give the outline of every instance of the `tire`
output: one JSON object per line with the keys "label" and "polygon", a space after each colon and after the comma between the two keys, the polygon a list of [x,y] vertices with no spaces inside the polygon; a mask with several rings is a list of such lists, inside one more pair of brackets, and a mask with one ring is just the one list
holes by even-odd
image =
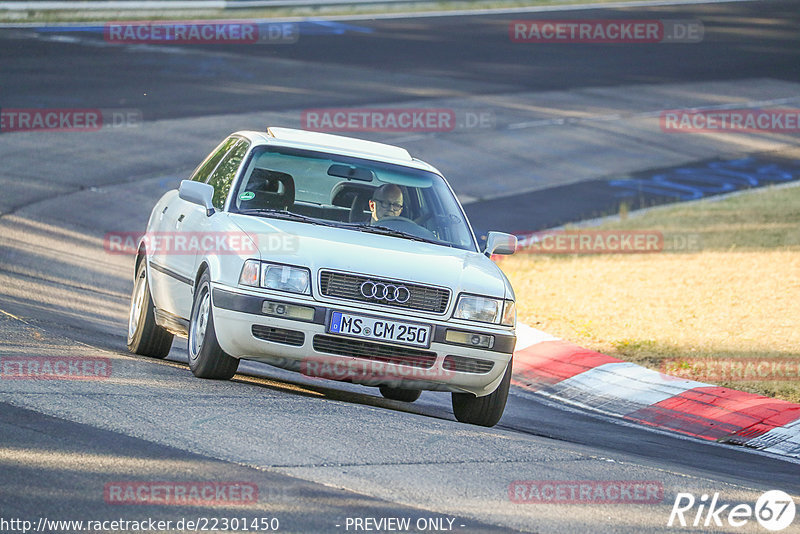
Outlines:
{"label": "tire", "polygon": [[215,332],[210,290],[210,281],[207,271],[201,277],[195,292],[190,321],[188,341],[189,365],[194,375],[200,378],[227,380],[234,376],[238,368],[239,360],[230,356],[222,350],[218,343]]}
{"label": "tire", "polygon": [[137,266],[131,298],[127,340],[127,347],[132,353],[162,359],[166,357],[170,351],[174,335],[155,323],[155,307],[154,307],[147,277],[146,259],[142,258]]}
{"label": "tire", "polygon": [[421,390],[415,389],[406,389],[394,388],[387,386],[380,386],[380,392],[383,397],[392,400],[404,402],[413,402],[419,398],[422,392]]}
{"label": "tire", "polygon": [[509,361],[506,371],[500,383],[495,391],[487,396],[479,397],[469,393],[452,393],[452,404],[455,417],[459,422],[481,426],[492,427],[501,419],[507,400],[512,372],[512,362]]}

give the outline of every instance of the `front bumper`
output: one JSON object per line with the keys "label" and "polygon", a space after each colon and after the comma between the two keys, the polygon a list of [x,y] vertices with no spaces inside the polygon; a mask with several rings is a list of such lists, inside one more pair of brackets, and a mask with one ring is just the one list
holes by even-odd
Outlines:
{"label": "front bumper", "polygon": [[[309,376],[350,382],[373,386],[386,385],[399,388],[473,393],[478,396],[488,395],[497,388],[511,358],[516,340],[513,330],[493,325],[467,325],[406,314],[394,316],[384,310],[378,311],[362,306],[322,303],[309,297],[277,296],[253,293],[216,285],[211,292],[216,336],[222,349],[233,357],[258,361],[299,372]],[[431,343],[428,348],[405,346],[332,334],[325,330],[333,310],[347,313],[377,315],[391,319],[432,325]],[[471,347],[446,341],[447,329],[494,336],[492,349]],[[314,309],[301,319],[290,319],[263,312],[265,301],[279,304],[301,306]]]}

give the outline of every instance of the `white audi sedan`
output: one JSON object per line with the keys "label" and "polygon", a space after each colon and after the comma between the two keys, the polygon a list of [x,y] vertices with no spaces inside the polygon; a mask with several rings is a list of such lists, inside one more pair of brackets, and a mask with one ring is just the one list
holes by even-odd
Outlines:
{"label": "white audi sedan", "polygon": [[383,397],[412,403],[423,390],[450,391],[456,420],[491,427],[502,417],[508,393],[515,340],[515,296],[509,281],[490,258],[492,254],[512,254],[517,246],[515,236],[490,231],[482,251],[459,202],[441,172],[398,147],[334,135],[283,128],[270,128],[266,132],[242,131],[227,137],[176,190],[166,192],[155,206],[137,252],[128,333],[128,347],[134,353],[162,358],[168,354],[175,334],[188,337],[189,366],[196,377],[227,380],[234,375],[241,359],[263,362],[310,376],[379,387]]}

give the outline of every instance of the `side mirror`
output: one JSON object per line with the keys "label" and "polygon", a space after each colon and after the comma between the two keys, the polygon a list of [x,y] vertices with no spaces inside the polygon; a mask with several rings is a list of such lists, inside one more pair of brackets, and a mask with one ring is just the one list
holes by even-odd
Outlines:
{"label": "side mirror", "polygon": [[486,247],[484,252],[487,256],[491,256],[493,254],[500,254],[507,255],[515,253],[517,246],[517,239],[514,235],[498,232],[490,231],[487,235]]}
{"label": "side mirror", "polygon": [[214,187],[205,183],[188,180],[182,180],[179,189],[179,197],[184,200],[205,207],[207,216],[211,216],[215,211],[212,202],[214,191]]}

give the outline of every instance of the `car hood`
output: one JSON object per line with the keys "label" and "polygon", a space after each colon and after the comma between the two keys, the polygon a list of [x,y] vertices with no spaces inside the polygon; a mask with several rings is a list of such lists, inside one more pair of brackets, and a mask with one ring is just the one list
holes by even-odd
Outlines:
{"label": "car hood", "polygon": [[251,237],[256,244],[262,260],[310,267],[315,280],[320,269],[336,270],[379,277],[452,288],[455,295],[462,292],[502,298],[514,298],[510,283],[495,263],[481,253],[401,238],[314,224],[237,214],[230,214],[231,221]]}

